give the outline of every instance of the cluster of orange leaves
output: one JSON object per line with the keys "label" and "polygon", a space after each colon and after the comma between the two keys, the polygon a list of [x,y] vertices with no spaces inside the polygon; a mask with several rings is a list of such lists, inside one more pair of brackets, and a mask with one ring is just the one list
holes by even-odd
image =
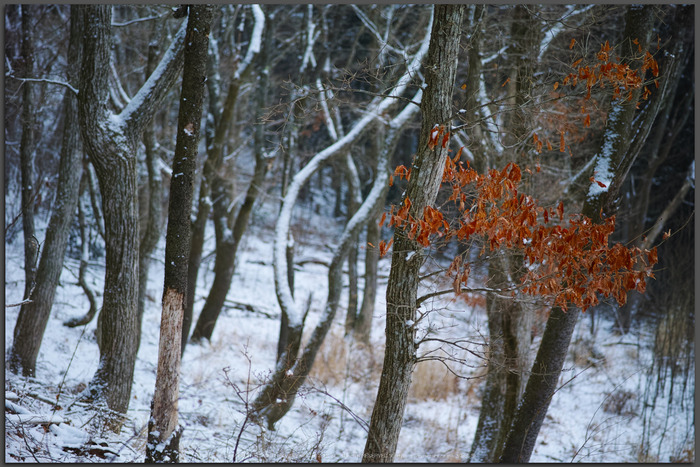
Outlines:
{"label": "cluster of orange leaves", "polygon": [[[416,219],[410,213],[411,201],[406,197],[398,209],[391,207],[389,225],[407,232],[407,236],[427,248],[435,238],[455,239],[465,243],[476,234],[485,240],[482,251],[508,248],[522,251],[528,270],[522,279],[521,290],[527,294],[553,298],[553,304],[566,309],[571,304],[584,310],[598,303],[598,294],[615,298],[621,306],[625,303],[627,290],[645,291],[647,277],[653,277],[652,267],[657,261],[656,247],[650,251],[618,244],[610,245],[609,238],[615,228],[614,215],[598,225],[583,215],[569,215],[568,226],[563,226],[564,208],[562,201],[555,207],[541,207],[534,198],[518,192],[521,175],[520,166],[511,162],[501,171],[493,169],[482,175],[459,161],[461,149],[455,157],[447,159],[442,181],[444,187],[451,190],[449,201],[455,203],[459,213],[458,219],[450,225],[439,210],[429,206],[424,209],[422,218]],[[459,294],[469,277],[470,265],[463,263],[460,255],[453,260],[447,272],[452,276],[455,293]],[[410,169],[400,165],[393,175],[403,178],[410,178]],[[381,256],[386,254],[392,244],[383,242],[379,246]],[[379,224],[384,224],[387,217],[385,212]]]}
{"label": "cluster of orange leaves", "polygon": [[[597,64],[581,66],[583,58],[577,60],[570,66],[578,71],[568,74],[562,82],[562,86],[569,84],[575,88],[579,82],[585,82],[587,93],[586,98],[590,98],[591,90],[597,82],[602,89],[607,81],[613,88],[613,99],[619,98],[622,94],[622,87],[628,91],[627,100],[631,99],[633,89],[643,86],[645,73],[649,69],[655,78],[659,75],[658,64],[652,55],[647,50],[642,59],[642,64],[640,70],[635,70],[625,63],[620,63],[619,56],[613,61],[610,53],[612,49],[607,40],[596,55]],[[643,99],[647,99],[652,92],[644,85]],[[642,52],[640,42],[636,39],[632,42],[637,45],[640,53]],[[554,83],[554,90],[558,88],[559,82]],[[658,89],[658,80],[654,79],[655,84]]]}
{"label": "cluster of orange leaves", "polygon": [[[608,83],[613,89],[613,100],[622,97],[623,90],[627,90],[627,100],[631,100],[633,90],[643,86],[642,99],[646,101],[653,92],[643,83],[647,70],[653,74],[655,87],[659,88],[659,69],[658,64],[650,52],[646,51],[643,56],[640,55],[642,63],[640,68],[636,70],[631,68],[628,63],[620,63],[619,56],[613,60],[611,54],[612,48],[607,40],[596,55],[597,64],[584,64],[584,58],[580,58],[572,63],[571,68],[575,70],[564,78],[561,85],[570,85],[573,89],[580,83],[585,83],[587,91],[584,101],[591,99],[591,91],[597,83],[603,89]],[[553,147],[548,138],[541,138],[535,132],[532,139],[537,153],[542,153],[544,143],[550,152]],[[580,111],[583,116],[583,127],[588,128],[591,124],[591,116],[583,104]],[[566,146],[564,136],[567,130],[559,129],[559,152],[565,152]],[[636,45],[640,54],[643,52],[638,39],[631,41]],[[559,87],[561,82],[557,81],[552,87],[555,92]],[[573,48],[576,41],[572,38],[569,49]]]}

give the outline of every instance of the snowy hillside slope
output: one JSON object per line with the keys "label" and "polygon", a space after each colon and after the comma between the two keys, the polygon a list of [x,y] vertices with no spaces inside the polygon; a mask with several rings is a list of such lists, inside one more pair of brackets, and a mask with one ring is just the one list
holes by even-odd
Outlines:
{"label": "snowy hillside slope", "polygon": [[[386,284],[390,259],[382,259],[371,349],[364,349],[342,337],[345,297],[306,387],[302,388],[291,412],[272,431],[246,420],[245,405],[273,368],[279,329],[279,311],[274,290],[271,244],[274,206],[259,207],[239,252],[237,270],[228,296],[229,306],[218,320],[211,343],[187,346],[182,365],[180,423],[186,426],[181,443],[183,462],[292,462],[360,462],[381,368]],[[145,451],[145,432],[155,381],[161,294],[163,285],[163,240],[152,259],[143,329],[127,423],[119,434],[103,430],[104,415],[76,399],[97,368],[99,354],[94,336],[95,320],[82,328],[66,328],[62,323],[87,312],[88,303],[77,283],[78,262],[67,259],[38,359],[36,378],[24,378],[5,371],[5,462],[143,462]],[[644,428],[642,415],[653,336],[636,330],[623,338],[610,333],[611,324],[598,320],[596,336],[591,336],[589,318],[585,314],[578,326],[563,375],[531,458],[532,462],[636,462],[694,458],[694,384],[682,396],[677,385],[675,401],[667,412],[664,400],[657,400],[650,427],[652,445],[646,457],[638,457]],[[483,379],[485,362],[464,353],[468,365],[455,369],[469,378],[458,381],[437,363],[422,363],[417,367],[396,455],[396,462],[449,462],[466,461],[479,414],[479,387]],[[329,248],[342,227],[307,210],[297,217],[296,294],[303,297],[314,294],[306,329],[309,334],[324,306],[328,269],[320,263],[331,261]],[[484,343],[487,332],[484,310],[477,305],[446,297],[432,301],[431,326],[441,333]],[[7,306],[23,300],[23,244],[19,233],[5,247],[5,302]],[[209,236],[194,309],[198,314],[213,277],[211,271],[214,242]],[[5,307],[5,350],[9,350],[19,307]],[[102,293],[104,262],[91,264],[89,278],[95,290]]]}

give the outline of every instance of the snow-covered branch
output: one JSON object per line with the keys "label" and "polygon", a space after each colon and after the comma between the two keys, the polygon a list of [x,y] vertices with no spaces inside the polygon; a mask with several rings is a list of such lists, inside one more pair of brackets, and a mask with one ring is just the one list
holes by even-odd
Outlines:
{"label": "snow-covered branch", "polygon": [[308,7],[307,30],[307,43],[300,68],[300,72],[303,72],[308,64],[310,63],[313,68],[317,65],[313,53],[313,46],[319,34],[315,32],[316,25],[313,21],[313,5],[309,3]]}
{"label": "snow-covered branch", "polygon": [[142,128],[142,123],[150,119],[154,110],[167,93],[170,87],[169,82],[173,82],[176,78],[183,65],[184,42],[187,25],[187,21],[183,21],[170,46],[149,78],[117,117],[124,122],[131,122],[131,127],[137,129]]}
{"label": "snow-covered branch", "polygon": [[253,4],[251,6],[255,20],[255,23],[248,48],[245,56],[242,62],[237,69],[234,76],[234,80],[238,80],[243,73],[251,63],[255,55],[260,52],[262,43],[262,38],[265,22],[265,17],[264,13],[259,5]]}
{"label": "snow-covered branch", "polygon": [[[273,256],[274,277],[278,300],[283,311],[287,314],[291,326],[300,325],[302,317],[302,313],[295,302],[287,280],[288,265],[286,255],[286,247],[293,208],[302,187],[324,162],[336,155],[356,141],[368,126],[394,105],[398,97],[404,92],[418,70],[429,47],[433,16],[431,10],[431,19],[421,46],[403,74],[387,97],[380,100],[377,98],[373,99],[365,116],[357,122],[347,134],[314,156],[295,176],[290,184],[282,205],[276,226]],[[399,116],[406,117],[403,111]]]}
{"label": "snow-covered branch", "polygon": [[388,42],[388,33],[389,29],[387,26],[387,30],[384,36],[380,34],[376,26],[357,5],[353,4],[351,6],[360,20],[375,38],[379,42],[380,50],[384,51],[387,50],[405,56],[405,51],[399,50],[392,46]]}
{"label": "snow-covered branch", "polygon": [[71,91],[77,96],[79,91],[68,83],[56,80],[49,79],[31,78],[20,78],[15,76],[11,75],[5,75],[9,78],[24,82],[39,82],[43,83],[59,85],[67,88]]}

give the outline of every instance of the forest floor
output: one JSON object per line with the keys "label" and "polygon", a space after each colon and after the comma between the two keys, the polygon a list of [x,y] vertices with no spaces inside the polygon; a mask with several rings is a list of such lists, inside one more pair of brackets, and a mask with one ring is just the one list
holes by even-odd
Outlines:
{"label": "forest floor", "polygon": [[[245,419],[245,407],[274,367],[280,316],[274,289],[271,249],[276,206],[265,204],[257,210],[239,251],[237,265],[226,308],[218,320],[210,343],[188,345],[183,358],[179,418],[185,429],[181,440],[182,462],[360,462],[383,359],[385,292],[391,255],[379,261],[380,277],[370,349],[362,348],[343,336],[346,294],[307,385],[303,387],[290,412],[271,430]],[[83,327],[69,328],[61,324],[86,312],[89,304],[77,282],[78,260],[67,258],[38,359],[36,378],[23,378],[5,371],[5,462],[142,462],[145,454],[146,429],[155,382],[163,274],[163,240],[151,263],[145,315],[127,422],[118,435],[104,428],[107,414],[77,400],[98,366],[99,352],[94,336],[96,320]],[[595,318],[596,333],[591,333],[591,317],[585,314],[578,324],[560,383],[541,431],[531,462],[663,462],[694,459],[694,374],[685,393],[679,383],[657,396],[654,410],[649,409],[649,368],[652,356],[653,331],[636,328],[625,337],[612,334],[612,323],[600,315]],[[420,363],[416,369],[395,459],[399,462],[466,462],[479,416],[481,386],[485,372],[483,360],[465,353],[467,364],[454,368],[467,378],[457,379],[438,362]],[[306,326],[307,337],[322,311],[327,290],[327,266],[340,226],[332,220],[299,208],[294,224],[296,243],[296,297],[314,296]],[[480,299],[452,299],[446,296],[427,305],[430,315],[422,324],[422,329],[472,340],[475,353],[483,352],[488,331]],[[5,243],[5,305],[21,302],[24,285],[22,231]],[[196,295],[195,320],[212,282],[214,238],[209,234]],[[19,307],[5,308],[5,350],[9,350]],[[91,263],[89,281],[100,294],[103,287],[104,259]],[[667,401],[671,390],[675,396],[672,404]],[[36,423],[27,422],[29,416],[37,416]]]}

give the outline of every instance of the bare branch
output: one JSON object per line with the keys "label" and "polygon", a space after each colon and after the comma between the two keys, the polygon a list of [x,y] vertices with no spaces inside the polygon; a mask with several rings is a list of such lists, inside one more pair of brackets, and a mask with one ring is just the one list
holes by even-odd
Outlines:
{"label": "bare branch", "polygon": [[38,82],[63,86],[67,88],[71,91],[77,96],[79,93],[79,91],[68,83],[56,80],[49,79],[43,78],[20,78],[10,74],[6,77],[13,79],[23,82]]}

